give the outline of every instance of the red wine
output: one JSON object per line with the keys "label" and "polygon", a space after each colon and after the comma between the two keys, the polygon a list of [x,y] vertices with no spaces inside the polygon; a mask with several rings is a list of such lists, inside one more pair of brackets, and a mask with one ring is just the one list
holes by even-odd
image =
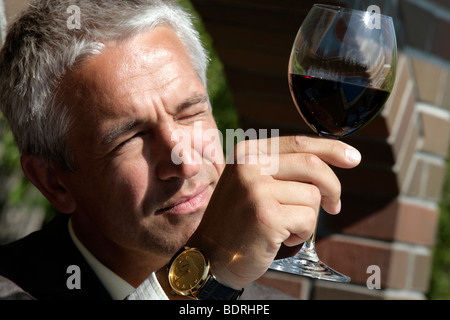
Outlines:
{"label": "red wine", "polygon": [[381,110],[389,96],[389,92],[367,86],[317,78],[294,74],[290,74],[289,79],[290,89],[296,105],[303,118],[314,131],[321,135],[330,137],[339,138],[350,134],[361,128],[371,121]]}

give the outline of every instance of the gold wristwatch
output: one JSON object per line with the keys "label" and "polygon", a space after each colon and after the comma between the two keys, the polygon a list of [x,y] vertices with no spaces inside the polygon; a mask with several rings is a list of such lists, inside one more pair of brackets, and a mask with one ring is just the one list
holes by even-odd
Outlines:
{"label": "gold wristwatch", "polygon": [[169,282],[174,294],[185,296],[201,300],[237,300],[243,292],[243,290],[236,290],[228,287],[216,280],[210,269],[210,265],[208,259],[196,248],[183,247],[172,259],[169,265]]}

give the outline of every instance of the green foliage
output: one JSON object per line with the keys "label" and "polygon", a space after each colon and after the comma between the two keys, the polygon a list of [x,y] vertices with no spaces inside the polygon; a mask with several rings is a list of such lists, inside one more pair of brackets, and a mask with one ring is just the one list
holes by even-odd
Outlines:
{"label": "green foliage", "polygon": [[210,63],[207,72],[208,86],[208,90],[214,115],[219,129],[225,135],[225,129],[234,129],[238,128],[238,116],[234,106],[232,98],[223,69],[223,66],[214,49],[213,45],[213,41],[205,29],[200,17],[196,12],[189,0],[180,0],[179,3],[190,11],[194,19],[194,25],[199,32],[203,43],[210,56]]}
{"label": "green foliage", "polygon": [[8,171],[12,170],[16,168],[19,162],[20,156],[16,146],[14,140],[13,136],[10,130],[8,130],[6,120],[2,117],[0,117],[0,129],[1,127],[0,136],[0,140],[2,153],[2,157],[0,159],[0,164],[4,169]]}
{"label": "green foliage", "polygon": [[0,113],[0,168],[2,183],[7,186],[6,190],[7,194],[0,194],[0,201],[4,200],[0,207],[4,206],[7,208],[24,206],[30,208],[38,206],[43,208],[51,215],[52,210],[50,204],[45,198],[28,180],[23,174],[20,165],[20,154],[16,145],[12,134],[8,127],[7,122]]}
{"label": "green foliage", "polygon": [[432,273],[429,292],[427,297],[431,299],[450,300],[450,157],[447,161],[447,170],[442,199],[440,205],[440,214],[438,231],[435,248],[433,254],[433,260]]}

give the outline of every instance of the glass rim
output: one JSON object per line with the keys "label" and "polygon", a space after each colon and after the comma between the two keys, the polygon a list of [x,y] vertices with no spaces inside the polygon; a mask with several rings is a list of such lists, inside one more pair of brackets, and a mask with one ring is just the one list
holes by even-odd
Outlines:
{"label": "glass rim", "polygon": [[[318,3],[313,5],[313,7],[315,7],[329,10],[335,12],[347,12],[345,13],[353,12],[357,12],[363,14],[365,14],[369,11],[365,11],[357,9],[348,8],[335,5],[325,4]],[[372,13],[368,12],[371,14],[375,14],[385,18],[393,20],[394,19],[390,16],[379,13]]]}

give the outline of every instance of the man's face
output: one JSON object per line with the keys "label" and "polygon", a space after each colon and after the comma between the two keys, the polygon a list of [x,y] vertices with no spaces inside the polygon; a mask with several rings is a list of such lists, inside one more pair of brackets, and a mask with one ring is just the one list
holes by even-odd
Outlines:
{"label": "man's face", "polygon": [[[168,27],[159,27],[124,42],[112,44],[100,55],[87,61],[64,79],[65,86],[69,88],[71,103],[70,113],[74,120],[68,141],[74,153],[77,169],[75,173],[66,172],[63,177],[65,185],[77,203],[72,216],[74,228],[78,236],[91,249],[140,251],[166,255],[170,255],[185,243],[198,226],[224,166],[207,160],[194,164],[182,163],[176,166],[171,158],[171,152],[177,142],[171,139],[173,130],[180,130],[194,137],[194,122],[204,130],[217,128],[208,104],[206,90],[196,73],[185,49],[172,29]],[[196,144],[191,140],[191,152],[199,155],[209,142]],[[220,141],[216,140],[217,150],[221,150]]]}

